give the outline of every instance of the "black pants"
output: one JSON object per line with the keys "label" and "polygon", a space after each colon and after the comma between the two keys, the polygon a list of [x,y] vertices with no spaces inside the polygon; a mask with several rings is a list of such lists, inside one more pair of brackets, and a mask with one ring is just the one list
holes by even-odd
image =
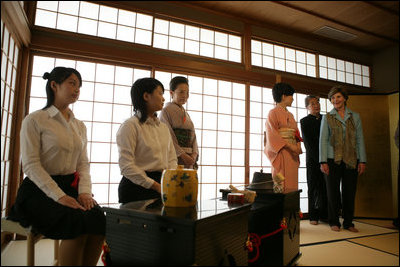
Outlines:
{"label": "black pants", "polygon": [[307,175],[308,197],[308,205],[309,221],[317,221],[320,219],[326,220],[328,218],[327,205],[327,193],[324,175],[320,169],[320,164],[317,162],[307,162]]}
{"label": "black pants", "polygon": [[[118,188],[119,202],[124,204],[129,202],[136,201],[151,199],[156,198],[161,198],[161,194],[151,189],[147,189],[130,181],[130,180],[123,176],[121,180]],[[161,178],[162,172],[146,172],[147,176],[151,178],[155,181],[161,184]]]}
{"label": "black pants", "polygon": [[355,169],[347,169],[345,163],[335,164],[333,159],[328,159],[329,173],[326,177],[326,182],[328,201],[328,215],[329,225],[332,226],[336,225],[340,227],[341,225],[339,221],[340,197],[340,181],[342,184],[342,190],[341,194],[342,198],[342,206],[343,228],[348,228],[355,225],[352,223],[354,215],[355,197],[357,184],[357,180],[358,174],[357,165]]}

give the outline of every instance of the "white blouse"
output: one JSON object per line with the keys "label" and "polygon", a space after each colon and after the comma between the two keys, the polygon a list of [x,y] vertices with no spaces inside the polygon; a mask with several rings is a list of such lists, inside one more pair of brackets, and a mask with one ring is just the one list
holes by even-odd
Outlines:
{"label": "white blouse", "polygon": [[146,175],[145,171],[160,171],[167,169],[176,168],[177,164],[177,158],[173,142],[167,125],[157,119],[149,118],[142,124],[136,116],[132,116],[121,125],[117,133],[116,137],[119,153],[119,163],[121,174],[134,183],[148,189],[155,181]]}
{"label": "white blouse", "polygon": [[25,117],[22,123],[20,138],[23,171],[46,195],[56,201],[61,197],[67,195],[63,191],[50,176],[53,175],[65,175],[72,174],[76,171],[79,172],[80,178],[78,189],[79,193],[87,193],[91,194],[91,186],[90,169],[87,154],[87,141],[86,128],[84,123],[75,118],[73,113],[69,109],[70,117],[68,123],[60,111],[55,106],[51,106],[44,110],[39,110],[32,113]]}

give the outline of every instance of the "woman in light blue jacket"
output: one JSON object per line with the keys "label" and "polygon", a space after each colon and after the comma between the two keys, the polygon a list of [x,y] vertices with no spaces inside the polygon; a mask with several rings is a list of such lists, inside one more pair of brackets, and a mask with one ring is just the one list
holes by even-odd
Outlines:
{"label": "woman in light blue jacket", "polygon": [[361,120],[359,114],[349,109],[346,105],[348,97],[346,90],[340,87],[333,87],[328,94],[328,98],[335,107],[323,117],[321,124],[319,150],[319,161],[321,165],[321,171],[325,173],[328,202],[328,218],[332,231],[340,231],[341,225],[339,219],[340,195],[340,182],[342,182],[341,199],[342,197],[342,206],[343,228],[353,232],[358,232],[353,223],[355,198],[357,183],[357,177],[365,171],[366,161],[366,155]]}

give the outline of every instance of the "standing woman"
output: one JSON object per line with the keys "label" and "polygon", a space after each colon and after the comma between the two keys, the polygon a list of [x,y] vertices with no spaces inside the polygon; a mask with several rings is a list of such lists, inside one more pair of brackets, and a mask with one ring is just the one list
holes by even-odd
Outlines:
{"label": "standing woman", "polygon": [[132,85],[131,92],[131,98],[135,115],[125,121],[118,130],[116,138],[119,151],[119,164],[122,176],[118,190],[120,203],[157,198],[161,198],[161,176],[164,169],[176,168],[177,164],[177,160],[175,151],[168,127],[157,118],[156,112],[163,108],[164,100],[163,94],[164,88],[160,81],[153,78],[143,78],[138,80]]}
{"label": "standing woman", "polygon": [[298,189],[298,178],[299,156],[302,152],[300,143],[301,139],[297,125],[293,115],[286,108],[290,107],[293,101],[293,95],[295,91],[291,85],[284,83],[278,83],[273,86],[272,92],[274,100],[277,104],[269,113],[265,124],[266,130],[266,144],[264,150],[264,152],[272,164],[272,175],[273,177],[280,173],[285,177],[284,184],[285,189]]}
{"label": "standing woman", "polygon": [[51,239],[61,239],[59,254],[59,265],[96,265],[100,255],[105,233],[105,215],[92,197],[90,170],[87,155],[87,143],[86,128],[83,122],[76,119],[69,106],[78,100],[82,81],[80,73],[73,68],[55,67],[51,73],[46,72],[42,77],[48,80],[46,85],[47,103],[45,107],[26,116],[22,123],[20,139],[23,171],[27,176],[23,181],[18,191],[16,201],[11,209],[8,219],[19,222],[24,228],[31,225],[33,230]]}
{"label": "standing woman", "polygon": [[198,148],[194,126],[194,125],[189,115],[183,107],[189,97],[189,86],[187,77],[177,76],[170,81],[170,91],[172,99],[172,102],[167,103],[160,114],[160,121],[164,122],[169,128],[176,152],[178,160],[178,164],[183,165],[187,168],[193,168],[196,162],[198,155]]}
{"label": "standing woman", "polygon": [[321,171],[326,174],[326,181],[328,201],[328,219],[332,231],[340,231],[341,225],[339,221],[340,189],[340,183],[342,183],[342,188],[341,192],[342,200],[342,204],[343,228],[353,232],[358,232],[353,223],[355,198],[357,183],[357,177],[365,171],[366,161],[366,155],[361,120],[359,114],[349,109],[346,105],[348,98],[347,92],[344,88],[338,87],[333,87],[328,94],[328,98],[332,103],[334,108],[323,117],[321,124],[319,150],[319,161],[321,165]]}

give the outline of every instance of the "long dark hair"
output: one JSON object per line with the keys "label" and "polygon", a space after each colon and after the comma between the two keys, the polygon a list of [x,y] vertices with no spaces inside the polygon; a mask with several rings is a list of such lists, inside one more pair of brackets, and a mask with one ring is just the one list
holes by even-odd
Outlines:
{"label": "long dark hair", "polygon": [[164,93],[164,87],[160,81],[154,78],[142,78],[135,81],[131,88],[131,97],[133,108],[133,109],[138,117],[140,122],[143,123],[147,120],[147,111],[146,102],[143,97],[145,92],[151,94],[152,94],[155,89],[160,85]]}
{"label": "long dark hair", "polygon": [[46,72],[44,73],[43,78],[43,79],[48,80],[46,86],[47,101],[46,106],[42,109],[45,109],[49,107],[54,104],[55,98],[54,92],[52,88],[51,87],[51,82],[54,81],[58,84],[61,84],[68,78],[73,74],[75,74],[79,80],[80,84],[79,85],[80,88],[82,85],[82,79],[80,74],[76,69],[64,67],[55,67],[50,73]]}

